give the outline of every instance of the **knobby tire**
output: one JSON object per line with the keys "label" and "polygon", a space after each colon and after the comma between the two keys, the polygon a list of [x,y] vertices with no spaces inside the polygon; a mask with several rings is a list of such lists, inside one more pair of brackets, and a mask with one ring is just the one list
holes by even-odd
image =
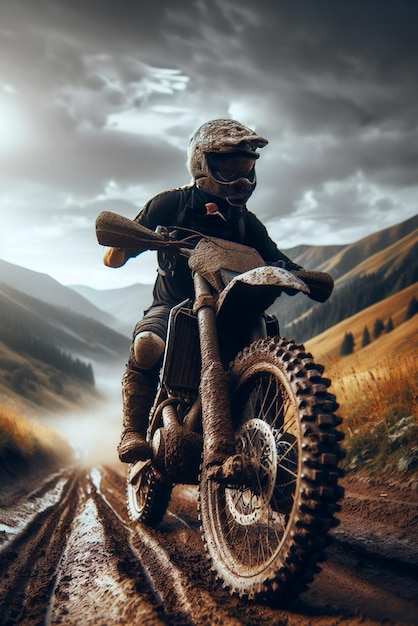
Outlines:
{"label": "knobby tire", "polygon": [[335,396],[327,391],[331,381],[322,376],[324,368],[315,362],[304,346],[283,338],[275,337],[256,341],[240,353],[230,365],[229,372],[231,403],[238,450],[252,458],[256,471],[252,486],[227,487],[208,479],[203,469],[199,487],[199,513],[203,540],[215,574],[232,593],[252,599],[292,597],[305,590],[320,568],[317,564],[325,559],[324,549],[329,541],[329,530],[339,523],[334,516],[340,509],[338,503],[344,493],[338,482],[343,472],[337,466],[343,454],[338,442],[344,437],[337,427],[342,421],[335,413],[338,407]]}
{"label": "knobby tire", "polygon": [[156,528],[162,520],[166,512],[171,497],[172,485],[166,482],[161,475],[150,465],[143,468],[138,475],[137,479],[133,485],[131,481],[131,473],[134,465],[129,467],[127,478],[127,505],[129,517],[132,522],[140,522],[152,528]]}

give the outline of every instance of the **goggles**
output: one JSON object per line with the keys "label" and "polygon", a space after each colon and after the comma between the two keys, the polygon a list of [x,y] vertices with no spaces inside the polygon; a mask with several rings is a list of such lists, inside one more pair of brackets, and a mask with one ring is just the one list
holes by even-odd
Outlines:
{"label": "goggles", "polygon": [[207,162],[212,175],[215,179],[221,182],[232,182],[241,178],[253,178],[253,172],[256,160],[254,156],[243,153],[236,153],[210,153],[206,154]]}

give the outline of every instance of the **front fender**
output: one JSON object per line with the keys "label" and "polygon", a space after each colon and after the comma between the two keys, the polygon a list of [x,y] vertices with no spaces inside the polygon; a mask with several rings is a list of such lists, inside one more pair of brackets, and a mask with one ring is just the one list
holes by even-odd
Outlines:
{"label": "front fender", "polygon": [[288,270],[272,266],[265,266],[252,269],[242,274],[237,275],[225,288],[219,296],[217,304],[217,312],[218,324],[229,326],[232,320],[239,318],[240,322],[246,319],[251,321],[268,309],[284,290],[299,291],[309,295],[310,290],[307,284]]}

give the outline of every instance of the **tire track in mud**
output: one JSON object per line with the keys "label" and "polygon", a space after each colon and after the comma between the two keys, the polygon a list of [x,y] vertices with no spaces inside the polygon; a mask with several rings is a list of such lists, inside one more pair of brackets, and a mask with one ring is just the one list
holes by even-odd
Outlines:
{"label": "tire track in mud", "polygon": [[[273,607],[252,604],[230,596],[212,576],[209,572],[199,534],[199,525],[196,518],[196,496],[190,497],[193,488],[179,486],[180,494],[177,498],[175,493],[164,521],[153,535],[160,544],[164,546],[171,560],[186,577],[186,585],[193,584],[194,588],[206,592],[215,613],[221,605],[223,624],[233,619],[243,624],[312,624],[359,623],[380,623],[388,620],[404,624],[418,624],[418,608],[416,594],[418,579],[418,565],[410,565],[410,556],[403,552],[393,559],[393,542],[386,545],[386,555],[370,543],[366,547],[357,545],[356,531],[363,520],[357,519],[357,527],[350,526],[353,536],[347,532],[335,534],[333,544],[328,550],[328,559],[322,566],[322,571],[308,591],[300,596],[299,600],[286,607]],[[404,520],[404,526],[414,522],[414,504],[410,504],[411,516]],[[142,557],[148,563],[147,554]],[[364,616],[370,617],[370,622]]]}
{"label": "tire track in mud", "polygon": [[[160,625],[166,623],[160,618],[161,609],[155,601],[141,566],[130,549],[129,542],[131,531],[100,490],[100,471],[94,467],[81,481],[81,494],[77,513],[73,521],[71,532],[59,566],[59,570],[48,616],[48,623],[54,624],[63,623],[69,626],[73,625],[118,624],[131,623]],[[136,622],[131,622],[134,615]]]}
{"label": "tire track in mud", "polygon": [[158,540],[148,531],[135,533],[132,542],[135,552],[143,563],[151,585],[164,607],[169,623],[183,623],[201,625],[219,624],[242,625],[241,621],[236,620],[227,614],[222,607],[216,605],[211,597],[203,590],[198,588],[191,582],[186,573],[174,565],[168,552],[162,548]]}
{"label": "tire track in mud", "polygon": [[400,561],[385,558],[356,545],[354,537],[354,542],[335,540],[328,550],[328,558],[322,565],[322,570],[310,587],[301,597],[302,601],[320,609],[327,606],[346,615],[351,610],[354,615],[363,615],[380,624],[418,624],[418,607],[416,590],[418,586],[418,576],[415,567],[413,570]]}
{"label": "tire track in mud", "polygon": [[[386,537],[385,551],[381,543],[375,544],[376,535],[372,533],[371,514],[366,521],[366,530],[362,518],[357,515],[357,524],[351,523],[345,529],[344,520],[333,536],[333,542],[327,550],[327,561],[322,564],[322,570],[308,590],[298,600],[287,605],[274,607],[251,603],[229,596],[209,574],[207,562],[202,556],[202,545],[197,541],[192,541],[192,532],[185,529],[180,523],[175,524],[167,515],[160,527],[158,537],[169,552],[172,562],[185,572],[196,587],[206,590],[215,606],[222,606],[226,615],[237,617],[242,624],[284,624],[293,625],[310,624],[377,623],[418,624],[418,599],[416,593],[418,586],[418,560],[411,554],[413,546],[410,542],[410,552],[394,550],[399,543],[398,535],[409,529],[409,538],[413,537],[416,514],[416,501],[406,505],[401,499],[398,505],[404,509],[402,527],[395,533],[397,521],[395,516],[391,537]],[[198,527],[195,515],[196,499],[186,507],[185,500],[190,488],[184,488],[179,499],[174,497],[170,505],[170,510],[189,523],[197,537]],[[373,519],[381,524],[385,515],[393,515],[396,505],[390,502],[380,499],[389,510],[382,517],[377,510]],[[370,533],[370,542],[359,545],[357,536],[360,526],[363,534]]]}
{"label": "tire track in mud", "polygon": [[418,525],[418,496],[416,488],[386,485],[386,490],[370,481],[356,480],[351,478],[346,487],[346,494],[342,504],[341,524],[332,531],[333,542],[327,551],[328,557],[318,578],[303,597],[316,605],[319,588],[326,587],[329,603],[344,608],[350,598],[356,611],[364,614],[380,623],[418,624],[418,546],[416,541]]}
{"label": "tire track in mud", "polygon": [[0,599],[0,624],[17,623],[26,625],[43,623],[54,582],[55,569],[58,563],[74,513],[74,504],[77,498],[78,475],[75,473],[58,480],[50,494],[52,503],[46,497],[46,504],[42,506],[42,499],[44,492],[48,493],[49,484],[31,495],[33,500],[41,500],[41,505],[38,511],[18,526],[18,531],[15,536],[10,525],[14,515],[7,515],[7,509],[2,511],[2,517],[7,519],[9,526],[3,523],[3,527],[9,527],[9,533],[3,531],[6,536],[0,555],[0,574],[1,578]]}
{"label": "tire track in mud", "polygon": [[[190,578],[190,571],[185,571],[175,565],[171,555],[163,546],[160,533],[142,526],[133,529],[128,529],[125,522],[113,506],[109,504],[109,499],[98,488],[96,494],[97,502],[110,536],[115,536],[116,526],[122,524],[131,549],[142,567],[150,588],[158,605],[164,608],[165,624],[192,624],[198,626],[226,625],[231,626],[242,626],[243,622],[228,614],[221,605],[217,603],[207,591],[197,586]],[[190,537],[191,532],[196,535],[195,539],[200,540],[199,536],[181,516],[169,511],[167,517],[176,527],[180,527],[184,537]],[[113,520],[108,518],[109,506],[115,516]],[[125,501],[116,503],[125,507]]]}
{"label": "tire track in mud", "polygon": [[[392,546],[387,540],[375,541],[373,532],[383,503],[378,498],[367,505],[353,495],[349,496],[346,519],[333,533],[334,541],[328,550],[328,559],[308,591],[291,604],[276,606],[252,603],[230,595],[214,577],[204,552],[197,516],[196,487],[175,486],[168,511],[161,525],[155,530],[130,523],[126,512],[124,468],[103,467],[97,468],[73,469],[46,480],[23,497],[3,499],[0,515],[0,622],[1,626],[38,625],[91,626],[121,624],[153,626],[197,626],[222,624],[226,626],[291,626],[374,625],[386,623],[408,625],[418,624],[418,605],[416,595],[418,583],[418,562],[406,549],[413,530],[410,525],[416,522],[414,500],[409,508],[393,501],[387,503],[391,515],[404,515]],[[355,517],[358,510],[363,513],[367,523]],[[404,550],[396,550],[399,541],[404,541]],[[364,536],[359,539],[356,533],[360,528]]]}

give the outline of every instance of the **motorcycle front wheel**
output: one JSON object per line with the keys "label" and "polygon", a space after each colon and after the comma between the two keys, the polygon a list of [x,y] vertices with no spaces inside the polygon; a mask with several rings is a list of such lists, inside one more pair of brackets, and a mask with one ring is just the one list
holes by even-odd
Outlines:
{"label": "motorcycle front wheel", "polygon": [[208,478],[203,469],[199,487],[199,512],[203,539],[215,573],[230,592],[253,599],[294,596],[305,590],[319,568],[318,563],[324,559],[324,549],[328,542],[328,531],[339,523],[335,517],[343,491],[337,483],[343,472],[337,466],[343,454],[338,442],[344,437],[336,428],[342,421],[334,412],[338,407],[335,396],[327,391],[331,381],[322,376],[323,369],[303,347],[291,340],[276,337],[256,341],[238,355],[229,368],[230,395],[237,450],[251,464],[253,476],[250,484],[228,487]]}

